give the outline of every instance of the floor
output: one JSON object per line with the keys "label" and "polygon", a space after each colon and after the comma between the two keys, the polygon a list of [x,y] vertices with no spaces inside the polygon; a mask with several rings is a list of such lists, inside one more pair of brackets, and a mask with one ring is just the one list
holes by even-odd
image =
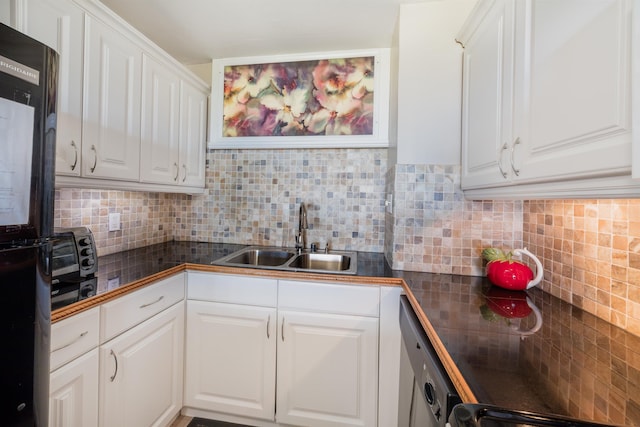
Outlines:
{"label": "floor", "polygon": [[192,419],[192,417],[185,416],[179,415],[177,419],[172,423],[170,427],[187,427],[187,426]]}
{"label": "floor", "polygon": [[196,420],[192,423],[197,427],[249,427],[243,425],[230,423],[221,421],[207,420],[208,419],[194,418],[180,415],[169,427],[187,427],[192,420]]}

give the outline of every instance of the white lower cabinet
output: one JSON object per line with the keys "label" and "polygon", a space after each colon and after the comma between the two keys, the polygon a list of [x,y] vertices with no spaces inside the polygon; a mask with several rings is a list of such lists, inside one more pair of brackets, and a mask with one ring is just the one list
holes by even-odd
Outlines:
{"label": "white lower cabinet", "polygon": [[278,329],[279,333],[277,367],[277,405],[276,420],[284,424],[304,426],[376,426],[378,410],[378,354],[380,289],[376,286],[290,281],[280,280],[278,291]]}
{"label": "white lower cabinet", "polygon": [[[179,413],[255,426],[370,427],[392,425],[397,418],[399,355],[398,299],[401,287],[279,280],[271,278],[190,271],[169,277],[52,325],[52,343],[50,389],[50,427],[169,426]],[[183,302],[185,277],[187,281],[187,303]]]}
{"label": "white lower cabinet", "polygon": [[185,273],[179,273],[60,321],[53,324],[51,330],[49,426],[61,427],[130,426],[141,427],[168,426],[182,409],[184,330],[184,293]]}
{"label": "white lower cabinet", "polygon": [[376,426],[378,414],[378,388],[379,288],[375,286],[290,281],[230,275],[189,272],[188,279],[184,413],[229,421],[261,424],[261,420],[272,423],[267,425],[328,426]]}
{"label": "white lower cabinet", "polygon": [[52,325],[51,353],[50,364],[52,370],[50,376],[49,427],[85,427],[98,426],[98,358],[99,306]]}
{"label": "white lower cabinet", "polygon": [[154,426],[167,426],[179,412],[182,406],[184,303],[178,303],[104,344],[100,348],[100,386],[99,425],[104,427],[117,426],[125,427]]}
{"label": "white lower cabinet", "polygon": [[278,346],[277,373],[277,421],[285,424],[303,426],[375,426],[377,417],[378,318],[303,312],[284,310],[279,312],[279,327],[281,334]]}
{"label": "white lower cabinet", "polygon": [[188,326],[186,368],[185,405],[218,412],[239,414],[253,418],[274,420],[276,341],[276,308],[260,307],[223,303],[196,301],[187,301],[187,322]]}
{"label": "white lower cabinet", "polygon": [[184,313],[185,273],[179,273],[117,299],[101,305],[101,332],[99,390],[99,427],[117,426],[122,427],[156,427],[169,425],[182,408],[183,386]]}
{"label": "white lower cabinet", "polygon": [[94,349],[51,373],[50,382],[49,427],[83,427],[96,426],[98,419],[98,350]]}
{"label": "white lower cabinet", "polygon": [[226,414],[273,421],[275,406],[276,326],[277,280],[239,276],[189,272],[188,277],[184,407]]}

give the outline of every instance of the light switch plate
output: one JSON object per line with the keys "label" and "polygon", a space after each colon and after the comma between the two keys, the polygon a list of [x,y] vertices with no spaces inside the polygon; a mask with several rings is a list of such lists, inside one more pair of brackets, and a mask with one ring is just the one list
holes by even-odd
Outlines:
{"label": "light switch plate", "polygon": [[115,212],[113,213],[109,213],[108,218],[108,231],[116,231],[120,230],[120,222],[121,216],[119,212]]}
{"label": "light switch plate", "polygon": [[393,212],[393,195],[392,193],[388,193],[385,202],[386,212],[390,214],[394,213]]}

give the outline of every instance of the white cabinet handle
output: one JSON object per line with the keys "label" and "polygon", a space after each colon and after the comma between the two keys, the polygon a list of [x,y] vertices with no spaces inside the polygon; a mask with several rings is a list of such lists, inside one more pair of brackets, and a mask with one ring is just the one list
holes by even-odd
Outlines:
{"label": "white cabinet handle", "polygon": [[284,343],[284,329],[285,319],[283,316],[282,320],[281,329],[281,339]]}
{"label": "white cabinet handle", "polygon": [[501,148],[498,153],[497,163],[501,174],[503,178],[507,178],[507,173],[503,170],[502,165],[502,154],[506,149],[507,151],[508,147],[507,143],[504,143],[504,144]]}
{"label": "white cabinet handle", "polygon": [[67,348],[71,346],[77,342],[81,339],[88,334],[88,331],[84,331],[77,337],[70,342],[66,344],[62,345],[62,346],[52,350],[52,352],[54,352]]}
{"label": "white cabinet handle", "polygon": [[514,142],[511,147],[510,158],[511,167],[516,176],[519,176],[520,170],[515,167],[514,160],[514,153],[516,146],[520,144],[521,142],[519,136]]}
{"label": "white cabinet handle", "polygon": [[97,152],[95,145],[93,145],[92,144],[91,149],[94,153],[94,163],[92,167],[90,168],[90,172],[93,173],[95,171],[97,164],[98,157]]}
{"label": "white cabinet handle", "polygon": [[268,317],[266,331],[267,335],[267,339],[270,339],[270,314]]}
{"label": "white cabinet handle", "polygon": [[159,302],[164,299],[164,296],[160,296],[158,299],[152,302],[144,304],[139,306],[139,308],[145,308],[155,304]]}
{"label": "white cabinet handle", "polygon": [[184,174],[182,181],[183,182],[185,182],[187,177],[187,169],[186,164],[183,164]]}
{"label": "white cabinet handle", "polygon": [[113,350],[110,350],[110,355],[113,356],[115,364],[115,369],[113,374],[110,378],[110,381],[113,382],[117,374],[118,368],[118,364],[117,357]]}
{"label": "white cabinet handle", "polygon": [[77,165],[78,159],[78,151],[76,143],[72,140],[70,145],[74,148],[74,161],[72,165],[70,167],[71,171],[74,171]]}

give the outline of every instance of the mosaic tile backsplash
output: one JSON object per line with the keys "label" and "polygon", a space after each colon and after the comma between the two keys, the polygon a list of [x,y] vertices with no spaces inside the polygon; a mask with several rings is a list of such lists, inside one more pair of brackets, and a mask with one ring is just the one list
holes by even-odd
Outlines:
{"label": "mosaic tile backsplash", "polygon": [[640,337],[640,199],[625,200],[583,200],[531,201],[525,202],[524,227],[524,243],[542,262],[545,271],[542,289]]}
{"label": "mosaic tile backsplash", "polygon": [[[284,246],[293,246],[300,202],[307,203],[309,224],[308,241],[328,241],[333,249],[383,252],[393,269],[481,276],[484,272],[480,252],[486,246],[496,246],[508,249],[525,246],[540,258],[545,268],[543,289],[639,336],[640,334],[640,200],[552,201],[469,201],[464,199],[459,187],[460,167],[447,165],[387,165],[386,149],[352,149],[336,150],[309,149],[305,150],[215,150],[208,152],[206,194],[194,196],[170,194],[82,189],[60,189],[56,191],[55,226],[88,226],[95,234],[99,256],[175,239],[180,240]],[[108,212],[121,212],[121,231],[107,232]],[[385,213],[386,193],[393,193],[392,213]]]}
{"label": "mosaic tile backsplash", "polygon": [[392,261],[393,268],[401,270],[481,276],[485,274],[481,254],[485,247],[496,247],[514,249],[522,246],[523,203],[519,201],[466,201],[460,189],[460,167],[452,165],[396,165],[388,175],[388,191],[394,191],[395,200],[393,213],[387,215],[388,236],[385,247],[386,258]]}
{"label": "mosaic tile backsplash", "polygon": [[[173,239],[176,214],[176,200],[178,196],[170,194],[143,192],[115,191],[64,188],[55,191],[54,227],[71,227],[86,226],[90,228],[95,238],[97,250],[99,256],[164,242]],[[115,212],[121,213],[120,231],[108,232],[108,214]]]}
{"label": "mosaic tile backsplash", "polygon": [[[307,242],[328,242],[333,249],[382,252],[384,244],[384,198],[387,155],[385,149],[306,150],[212,150],[207,155],[206,194],[190,196],[186,195],[67,189],[56,190],[55,226],[88,226],[95,234],[99,256],[173,239],[182,240],[278,246],[293,246],[299,219],[300,202],[305,202],[308,214]],[[121,212],[122,231],[107,232],[109,212]]]}
{"label": "mosaic tile backsplash", "polygon": [[337,150],[317,149],[297,150],[216,150],[208,154],[209,166],[206,178],[206,194],[195,196],[189,200],[183,198],[178,205],[180,222],[174,230],[176,240],[202,240],[212,242],[235,243],[294,247],[294,237],[298,229],[300,204],[305,203],[308,219],[307,242],[328,242],[333,249],[381,252],[384,244],[384,207],[385,173],[387,169],[386,149],[349,149]]}

